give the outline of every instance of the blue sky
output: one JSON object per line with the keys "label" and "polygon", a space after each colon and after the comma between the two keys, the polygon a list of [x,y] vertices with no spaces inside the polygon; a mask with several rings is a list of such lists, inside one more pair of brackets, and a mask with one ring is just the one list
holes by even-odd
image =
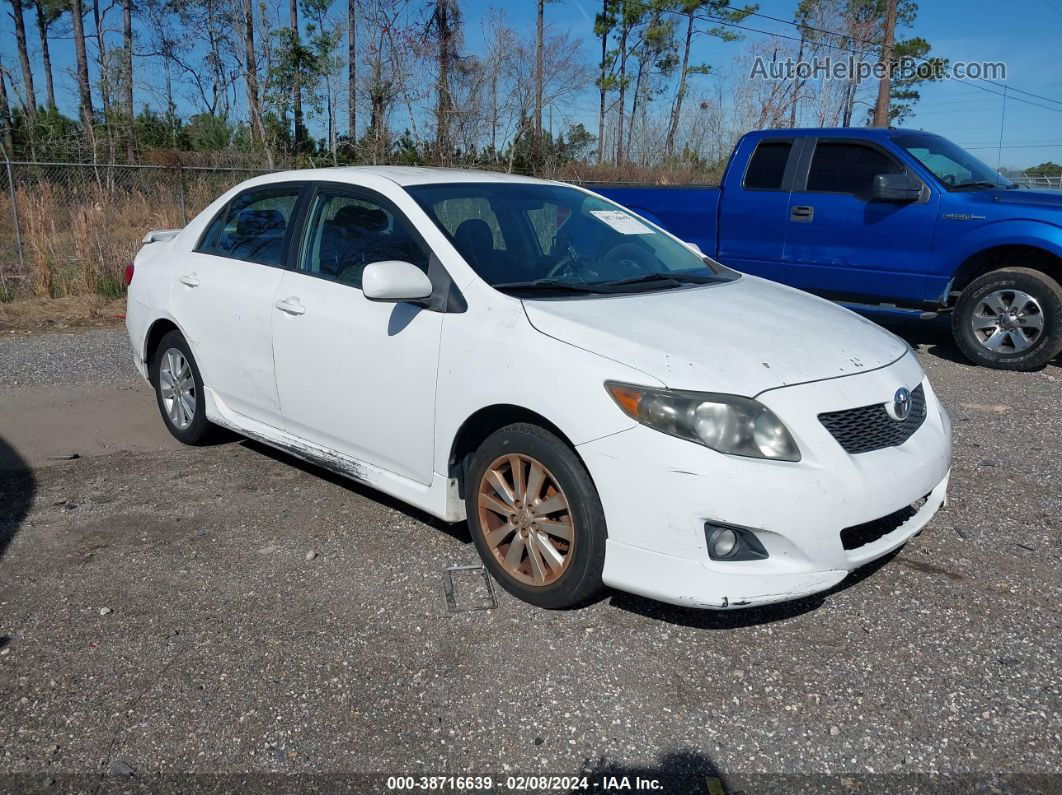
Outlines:
{"label": "blue sky", "polygon": [[[1005,61],[1008,91],[1005,110],[1001,87],[978,82],[950,81],[924,86],[915,114],[904,125],[938,132],[969,148],[989,164],[1023,168],[1049,160],[1062,163],[1062,59],[1059,53],[1058,32],[1062,27],[1062,0],[1017,0],[1006,5],[987,0],[922,0],[918,19],[911,32],[930,40],[934,53],[954,61]],[[592,28],[599,0],[556,0],[546,5],[547,23],[582,41],[587,62],[596,62],[597,52]],[[481,45],[481,24],[491,7],[503,8],[514,28],[533,30],[536,4],[534,0],[487,1],[463,0],[466,49],[475,52]],[[54,42],[52,54],[60,106],[67,113],[75,109],[71,43],[67,40]],[[694,60],[725,68],[744,44],[727,44],[701,37]],[[5,1],[0,31],[3,64],[10,72],[19,73],[9,4]],[[796,0],[759,0],[760,13],[790,19]],[[586,102],[575,118],[592,130],[596,128],[595,88],[588,84]],[[794,28],[762,17],[751,17],[743,24],[752,28],[791,35]],[[149,59],[137,58],[134,68],[143,76],[155,69]],[[32,50],[36,51],[35,19],[27,13],[26,22]],[[1009,90],[1018,89],[1056,100],[1056,104]],[[157,100],[144,91],[138,90],[137,104]],[[39,99],[44,97],[43,75],[35,75]],[[745,32],[746,41],[761,38],[757,33]],[[1036,106],[1054,104],[1058,111]],[[115,13],[110,23],[116,26],[119,20]],[[998,149],[1001,133],[1003,148]]]}
{"label": "blue sky", "polygon": [[[1003,93],[1001,87],[975,81],[980,88],[954,81],[925,85],[915,113],[904,126],[934,131],[972,149],[982,159],[994,166],[999,155],[1001,166],[1025,167],[1047,161],[1062,162],[1062,58],[1058,35],[1062,27],[1062,0],[1016,0],[1006,5],[990,0],[921,0],[918,19],[910,32],[927,39],[933,46],[932,53],[955,61],[1004,61],[1007,68],[1008,97],[1004,116],[1004,98],[982,89]],[[546,6],[550,21],[586,41],[588,52],[593,56],[593,16],[599,4],[593,0],[561,0]],[[725,66],[742,43],[726,44],[702,38],[697,56],[702,62]],[[796,0],[759,0],[759,13],[791,20]],[[536,3],[529,1],[503,4],[512,20],[530,26],[534,24]],[[791,35],[794,28],[760,17],[750,17],[742,24],[751,28]],[[1010,86],[1058,100],[1056,111],[1030,105],[1052,105],[1044,100],[1009,92]],[[478,21],[486,4],[469,2],[466,23]],[[743,32],[747,40],[757,39],[757,33]],[[998,148],[1002,128],[1003,149]],[[741,5],[741,0],[732,0],[732,5]]]}

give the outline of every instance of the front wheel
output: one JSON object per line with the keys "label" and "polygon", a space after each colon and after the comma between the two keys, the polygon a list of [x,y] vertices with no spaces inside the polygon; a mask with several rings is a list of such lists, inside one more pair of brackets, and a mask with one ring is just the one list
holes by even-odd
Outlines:
{"label": "front wheel", "polygon": [[586,602],[601,590],[607,532],[599,496],[583,464],[568,445],[542,427],[521,423],[504,427],[487,437],[473,456],[465,485],[466,508],[471,532],[479,554],[494,578],[509,592],[532,605],[554,609],[573,607]]}
{"label": "front wheel", "polygon": [[989,272],[971,282],[962,292],[955,306],[952,317],[952,332],[960,349],[974,363],[997,369],[1025,371],[1041,367],[1062,352],[1062,286],[1050,276],[1037,270],[1014,267]]}

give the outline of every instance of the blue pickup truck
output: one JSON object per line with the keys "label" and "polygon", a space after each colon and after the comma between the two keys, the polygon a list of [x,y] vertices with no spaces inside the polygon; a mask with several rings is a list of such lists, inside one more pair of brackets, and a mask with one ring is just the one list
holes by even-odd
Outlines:
{"label": "blue pickup truck", "polygon": [[596,191],[638,212],[728,266],[825,296],[862,311],[925,317],[948,311],[957,345],[973,362],[1000,369],[1027,370],[1042,366],[1062,351],[1062,193],[1021,190],[957,145],[940,136],[916,130],[833,128],[771,130],[748,133],[737,144],[718,187],[597,186]]}

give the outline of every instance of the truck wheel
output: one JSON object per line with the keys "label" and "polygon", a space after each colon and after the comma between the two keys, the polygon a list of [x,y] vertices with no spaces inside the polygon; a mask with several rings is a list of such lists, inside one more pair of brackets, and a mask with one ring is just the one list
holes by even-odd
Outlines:
{"label": "truck wheel", "polygon": [[1025,371],[1043,366],[1062,351],[1062,285],[1043,272],[1026,268],[1008,267],[985,274],[971,282],[962,292],[955,306],[952,317],[952,332],[960,349],[974,363],[997,369]]}
{"label": "truck wheel", "polygon": [[575,607],[586,602],[603,588],[601,578],[605,554],[606,529],[602,505],[588,473],[576,454],[555,435],[535,425],[517,423],[493,432],[477,449],[468,468],[465,489],[466,508],[471,534],[481,557],[494,579],[513,595],[536,606],[552,609]]}

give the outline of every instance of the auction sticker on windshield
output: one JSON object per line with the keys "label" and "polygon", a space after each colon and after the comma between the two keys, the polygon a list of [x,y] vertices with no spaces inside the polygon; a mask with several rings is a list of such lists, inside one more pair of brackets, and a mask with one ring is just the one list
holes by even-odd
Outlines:
{"label": "auction sticker on windshield", "polygon": [[621,211],[591,210],[591,214],[608,225],[616,231],[622,234],[627,235],[652,234],[653,230],[628,214]]}

